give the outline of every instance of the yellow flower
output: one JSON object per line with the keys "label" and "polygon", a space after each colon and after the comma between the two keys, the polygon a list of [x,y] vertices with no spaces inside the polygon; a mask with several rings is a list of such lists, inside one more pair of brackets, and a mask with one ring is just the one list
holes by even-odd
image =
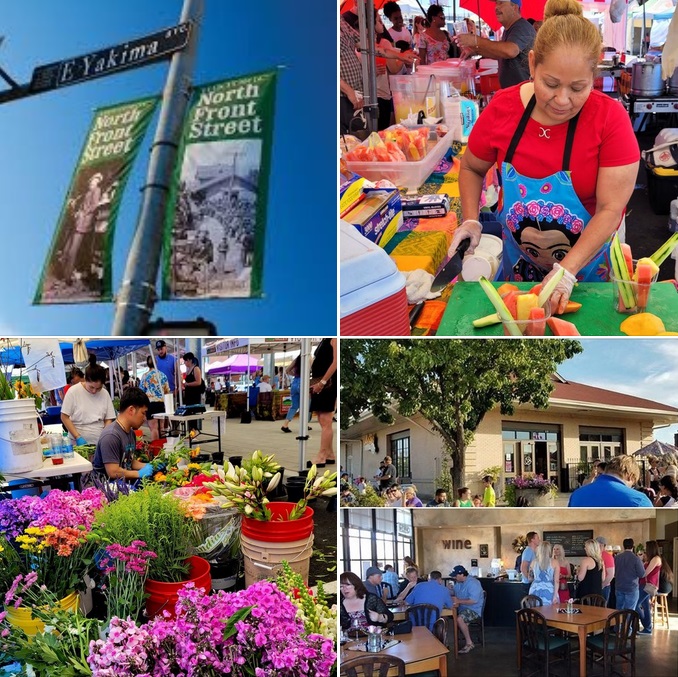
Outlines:
{"label": "yellow flower", "polygon": [[0,544],[0,552],[3,552],[4,551],[4,547]]}
{"label": "yellow flower", "polygon": [[190,431],[189,436],[190,439],[194,439],[199,433],[200,432],[196,429],[194,429]]}
{"label": "yellow flower", "polygon": [[188,470],[201,470],[201,468],[200,464],[194,463],[190,463],[187,467]]}

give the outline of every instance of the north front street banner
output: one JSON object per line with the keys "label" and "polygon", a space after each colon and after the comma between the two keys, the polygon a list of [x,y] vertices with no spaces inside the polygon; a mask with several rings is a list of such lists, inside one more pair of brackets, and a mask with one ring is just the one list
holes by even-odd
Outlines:
{"label": "north front street banner", "polygon": [[47,258],[34,300],[34,304],[55,304],[111,301],[112,297],[112,276],[111,265],[115,224],[125,185],[142,141],[159,99],[152,97],[96,110],[94,119],[79,159]]}
{"label": "north front street banner", "polygon": [[195,89],[184,126],[168,207],[165,229],[163,273],[163,299],[258,297],[262,295],[262,272],[277,70],[204,85]]}

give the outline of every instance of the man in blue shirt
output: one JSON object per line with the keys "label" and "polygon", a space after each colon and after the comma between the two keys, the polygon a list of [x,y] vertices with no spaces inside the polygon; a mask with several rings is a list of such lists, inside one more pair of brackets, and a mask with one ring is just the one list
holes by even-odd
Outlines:
{"label": "man in blue shirt", "polygon": [[382,578],[382,585],[388,586],[387,590],[392,594],[388,594],[389,598],[395,598],[399,588],[399,579],[393,568],[393,566],[389,564],[384,564],[384,572]]}
{"label": "man in blue shirt", "polygon": [[[443,584],[441,572],[434,570],[429,573],[429,579],[424,582],[418,583],[406,598],[407,604],[430,604],[437,607],[441,616],[443,608],[452,608],[453,604],[450,592]],[[429,630],[433,631],[433,625],[438,617],[431,619],[429,623]]]}
{"label": "man in blue shirt", "polygon": [[529,576],[530,564],[535,557],[536,549],[539,545],[541,541],[537,532],[529,532],[526,534],[527,546],[523,552],[520,567],[522,583],[528,585],[531,583]]}
{"label": "man in blue shirt", "polygon": [[484,593],[481,585],[477,578],[469,577],[468,571],[462,565],[456,565],[450,575],[455,579],[454,594],[454,603],[458,606],[457,613],[457,627],[462,631],[466,644],[458,653],[469,653],[474,647],[469,631],[468,624],[480,619],[484,610]]}
{"label": "man in blue shirt", "polygon": [[607,463],[604,474],[600,475],[592,482],[575,490],[571,495],[567,507],[653,507],[649,498],[643,493],[632,488],[637,482],[640,476],[640,471],[638,465],[632,457],[625,455],[615,457]]}
{"label": "man in blue shirt", "polygon": [[615,557],[615,586],[616,610],[631,609],[635,610],[639,599],[639,579],[645,575],[645,569],[639,556],[634,553],[634,542],[632,538],[623,539],[623,545],[624,551]]}

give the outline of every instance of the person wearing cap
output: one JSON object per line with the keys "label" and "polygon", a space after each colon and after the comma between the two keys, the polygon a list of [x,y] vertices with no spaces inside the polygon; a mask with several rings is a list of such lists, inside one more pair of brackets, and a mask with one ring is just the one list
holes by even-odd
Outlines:
{"label": "person wearing cap", "polygon": [[483,589],[477,578],[471,577],[464,566],[456,565],[450,574],[455,580],[453,601],[457,609],[457,627],[463,633],[466,644],[458,653],[467,653],[474,648],[469,631],[468,624],[480,619],[483,609]]}
{"label": "person wearing cap", "polygon": [[583,16],[582,5],[575,0],[548,0],[544,12],[545,20],[528,55],[531,80],[497,92],[474,125],[460,166],[459,183],[463,222],[455,232],[449,250],[453,254],[463,240],[470,240],[467,252],[472,253],[479,243],[483,228],[478,219],[484,176],[496,164],[500,168],[502,185],[497,220],[501,223],[503,244],[502,279],[545,283],[557,276],[550,300],[552,314],[563,313],[576,282],[607,282],[610,278],[612,236],[623,227],[625,210],[635,186],[640,156],[639,146],[628,114],[620,102],[593,88],[602,47],[599,29]]}
{"label": "person wearing cap", "polygon": [[363,583],[366,590],[370,593],[382,598],[383,592],[382,579],[383,571],[376,566],[370,566],[367,570],[365,575],[366,577]]}
{"label": "person wearing cap", "polygon": [[643,493],[632,488],[640,478],[640,469],[632,457],[625,455],[619,455],[610,460],[605,467],[605,472],[597,477],[595,482],[577,489],[571,494],[568,503],[568,507],[653,507],[649,498]]}
{"label": "person wearing cap", "polygon": [[344,572],[340,577],[339,585],[341,598],[340,607],[340,620],[341,628],[346,630],[352,627],[359,628],[366,630],[369,625],[387,626],[393,619],[393,614],[388,608],[381,597],[370,592],[366,589],[364,584],[354,572]]}
{"label": "person wearing cap", "polygon": [[607,542],[606,538],[602,536],[599,536],[595,539],[600,546],[601,556],[603,561],[604,575],[602,586],[602,594],[605,598],[607,604],[609,602],[611,583],[615,575],[615,563],[613,555],[606,548]]}
{"label": "person wearing cap", "polygon": [[156,358],[157,368],[166,376],[171,394],[176,395],[177,385],[177,377],[176,379],[177,367],[175,357],[167,351],[167,344],[163,339],[158,339],[155,344],[157,353]]}
{"label": "person wearing cap", "polygon": [[495,16],[504,29],[502,40],[498,42],[483,38],[471,33],[459,34],[455,35],[454,40],[462,50],[462,58],[477,55],[487,58],[499,60],[499,78],[500,86],[504,88],[519,84],[530,78],[530,72],[528,62],[528,54],[534,44],[536,33],[532,25],[521,16],[521,10],[522,0],[514,0],[510,1],[498,0],[495,4]]}
{"label": "person wearing cap", "polygon": [[[430,604],[437,607],[441,616],[444,608],[452,609],[453,604],[450,592],[444,584],[442,580],[442,575],[440,571],[434,570],[429,573],[428,580],[417,584],[414,588],[407,596],[405,601],[410,605],[419,604]],[[431,618],[428,626],[429,630],[433,631],[433,625],[438,618]]]}

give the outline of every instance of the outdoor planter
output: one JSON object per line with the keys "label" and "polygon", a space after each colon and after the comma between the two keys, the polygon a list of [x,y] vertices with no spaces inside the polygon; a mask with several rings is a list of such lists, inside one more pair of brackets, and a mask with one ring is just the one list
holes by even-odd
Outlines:
{"label": "outdoor planter", "polygon": [[540,493],[540,489],[534,488],[516,488],[516,499],[518,499],[522,496],[528,501],[532,507],[550,507],[555,505],[555,498],[551,490],[546,493]]}
{"label": "outdoor planter", "polygon": [[[27,636],[32,636],[45,631],[45,623],[34,617],[30,608],[21,606],[17,608],[9,605],[6,609],[6,616],[9,623],[23,630]],[[77,592],[73,592],[59,600],[59,607],[65,611],[76,612],[78,609],[79,597]]]}

